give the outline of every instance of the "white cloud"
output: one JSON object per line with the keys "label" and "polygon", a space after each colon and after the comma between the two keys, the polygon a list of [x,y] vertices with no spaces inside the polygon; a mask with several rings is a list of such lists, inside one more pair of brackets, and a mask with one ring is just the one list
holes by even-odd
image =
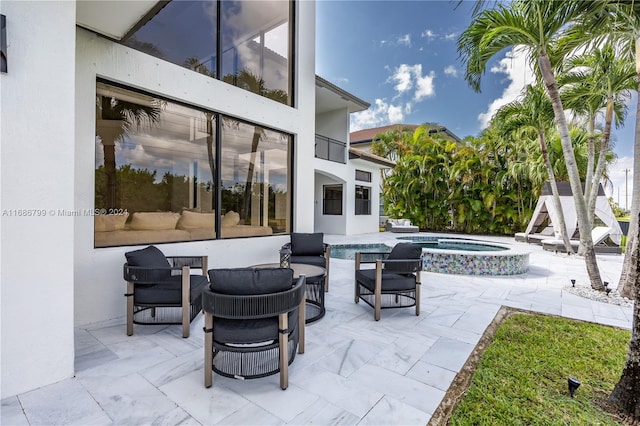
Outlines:
{"label": "white cloud", "polygon": [[454,65],[450,65],[446,67],[445,66],[444,73],[445,75],[453,77],[458,77],[458,72]]}
{"label": "white cloud", "polygon": [[411,46],[411,38],[410,34],[406,34],[398,38],[397,43],[398,45],[402,45]]}
{"label": "white cloud", "polygon": [[[614,164],[609,167],[609,177],[614,187],[608,186],[605,189],[605,193],[615,201],[620,207],[630,209],[632,200],[633,188],[633,158],[629,156],[618,158]],[[624,173],[626,169],[628,172]]]}
{"label": "white cloud", "polygon": [[436,36],[436,34],[431,30],[429,29],[427,29],[423,31],[421,35],[423,37],[432,38]]}
{"label": "white cloud", "polygon": [[455,33],[452,33],[448,34],[443,37],[446,40],[452,40],[457,38],[457,33],[453,32]]}
{"label": "white cloud", "polygon": [[419,101],[427,97],[433,96],[435,93],[434,82],[435,74],[432,70],[429,74],[423,76],[422,65],[418,64],[412,65],[402,64],[394,70],[393,74],[389,77],[388,81],[396,82],[394,88],[397,93],[396,98],[401,96],[406,93],[415,88],[415,92],[412,100]]}
{"label": "white cloud", "polygon": [[488,105],[486,112],[479,114],[478,118],[481,123],[482,128],[486,128],[493,116],[499,108],[516,99],[520,94],[524,87],[534,81],[534,75],[528,64],[524,50],[522,49],[513,48],[497,65],[491,68],[491,72],[497,74],[505,74],[505,79],[510,81],[509,85],[504,89],[501,96]]}
{"label": "white cloud", "polygon": [[[419,101],[423,99],[435,95],[435,90],[433,81],[435,77],[435,74],[432,70],[429,74],[423,77],[419,75],[419,74],[415,76],[416,80],[416,84],[417,88],[414,97],[414,101]],[[421,65],[420,67],[420,73],[421,71]]]}
{"label": "white cloud", "polygon": [[382,99],[376,99],[373,105],[368,110],[352,114],[350,118],[350,130],[351,132],[363,129],[377,127],[388,124],[402,123],[404,119],[403,109],[402,105],[392,105],[387,103]]}

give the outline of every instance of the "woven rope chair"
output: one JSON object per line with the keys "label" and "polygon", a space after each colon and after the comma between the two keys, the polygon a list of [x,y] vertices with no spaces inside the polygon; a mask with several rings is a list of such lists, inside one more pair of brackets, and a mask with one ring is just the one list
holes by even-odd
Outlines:
{"label": "woven rope chair", "polygon": [[[208,282],[206,275],[208,256],[166,256],[153,245],[146,248],[126,253],[127,262],[123,265],[123,276],[127,284],[127,322],[126,331],[129,336],[133,334],[133,324],[149,325],[154,324],[182,324],[183,337],[189,337],[190,331],[190,323],[202,310],[201,295],[202,290]],[[202,270],[202,275],[191,275],[191,268]]]}
{"label": "woven rope chair", "polygon": [[323,241],[324,233],[292,233],[290,242],[283,245],[281,250],[286,249],[291,251],[290,263],[299,263],[319,266],[325,269],[326,273],[324,281],[324,291],[329,292],[329,271],[331,246]]}
{"label": "woven rope chair", "polygon": [[[422,250],[420,246],[412,243],[398,243],[390,253],[384,252],[356,252],[355,261],[355,304],[362,300],[374,309],[374,317],[377,322],[380,318],[381,309],[402,308],[415,306],[417,316],[420,312],[421,256]],[[375,264],[375,269],[361,269],[362,264]]]}
{"label": "woven rope chair", "polygon": [[288,386],[288,366],[295,360],[296,349],[300,353],[304,353],[304,347],[298,345],[301,330],[304,326],[304,309],[305,277],[302,276],[293,284],[293,273],[290,269],[276,268],[239,268],[209,270],[211,285],[203,289],[203,307],[205,318],[205,333],[204,354],[205,358],[204,381],[205,387],[211,387],[213,380],[213,372],[229,378],[248,379],[265,377],[280,372],[280,387],[285,390]]}

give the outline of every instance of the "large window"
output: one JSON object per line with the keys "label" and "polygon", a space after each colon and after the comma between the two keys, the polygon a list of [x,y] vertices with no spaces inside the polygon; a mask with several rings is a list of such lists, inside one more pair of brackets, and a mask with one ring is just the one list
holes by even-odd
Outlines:
{"label": "large window", "polygon": [[232,1],[225,0],[187,1],[174,0],[168,3],[142,26],[123,40],[123,44],[154,56],[218,79],[285,104],[292,105],[292,77],[291,61],[293,3],[288,0]]}
{"label": "large window", "polygon": [[323,215],[342,215],[343,207],[342,209],[342,204],[343,188],[341,184],[336,185],[323,185]]}
{"label": "large window", "polygon": [[371,188],[369,187],[356,185],[355,190],[355,215],[371,215]]}
{"label": "large window", "polygon": [[[104,83],[97,83],[96,113],[95,206],[95,247],[153,243],[258,236],[290,232],[290,136],[214,113],[186,106]],[[222,185],[215,185],[221,179]]]}

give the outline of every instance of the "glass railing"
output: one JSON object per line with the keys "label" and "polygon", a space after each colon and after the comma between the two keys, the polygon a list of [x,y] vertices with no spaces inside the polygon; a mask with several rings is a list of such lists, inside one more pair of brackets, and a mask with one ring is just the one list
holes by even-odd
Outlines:
{"label": "glass railing", "polygon": [[346,164],[346,154],[347,150],[346,148],[347,144],[343,142],[320,135],[316,134],[315,147],[315,157],[318,158],[340,163]]}

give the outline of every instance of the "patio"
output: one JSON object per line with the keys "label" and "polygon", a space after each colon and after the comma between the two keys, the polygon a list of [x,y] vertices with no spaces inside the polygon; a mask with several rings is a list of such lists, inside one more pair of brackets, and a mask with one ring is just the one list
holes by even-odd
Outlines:
{"label": "patio", "polygon": [[[593,301],[562,291],[572,277],[580,284],[587,285],[584,260],[544,251],[540,246],[517,242],[512,238],[488,237],[481,238],[531,250],[529,272],[523,275],[494,277],[447,275],[426,272],[422,274],[421,315],[417,317],[413,308],[384,310],[380,322],[374,322],[372,309],[364,303],[355,304],[353,298],[353,260],[331,259],[330,290],[326,295],[326,316],[306,327],[306,353],[297,356],[289,370],[289,389],[280,390],[278,375],[248,381],[234,380],[215,375],[213,386],[207,390],[203,385],[203,315],[192,322],[190,339],[182,339],[180,326],[136,326],[134,336],[126,337],[124,318],[76,329],[76,377],[3,400],[0,423],[9,425],[90,424],[330,424],[425,425],[438,406],[449,385],[502,305],[627,328],[631,325],[631,308]],[[620,255],[597,255],[603,280],[617,284],[623,259]],[[396,235],[387,232],[354,236],[325,236],[329,244],[395,241]],[[33,350],[47,350],[34,344]]]}

